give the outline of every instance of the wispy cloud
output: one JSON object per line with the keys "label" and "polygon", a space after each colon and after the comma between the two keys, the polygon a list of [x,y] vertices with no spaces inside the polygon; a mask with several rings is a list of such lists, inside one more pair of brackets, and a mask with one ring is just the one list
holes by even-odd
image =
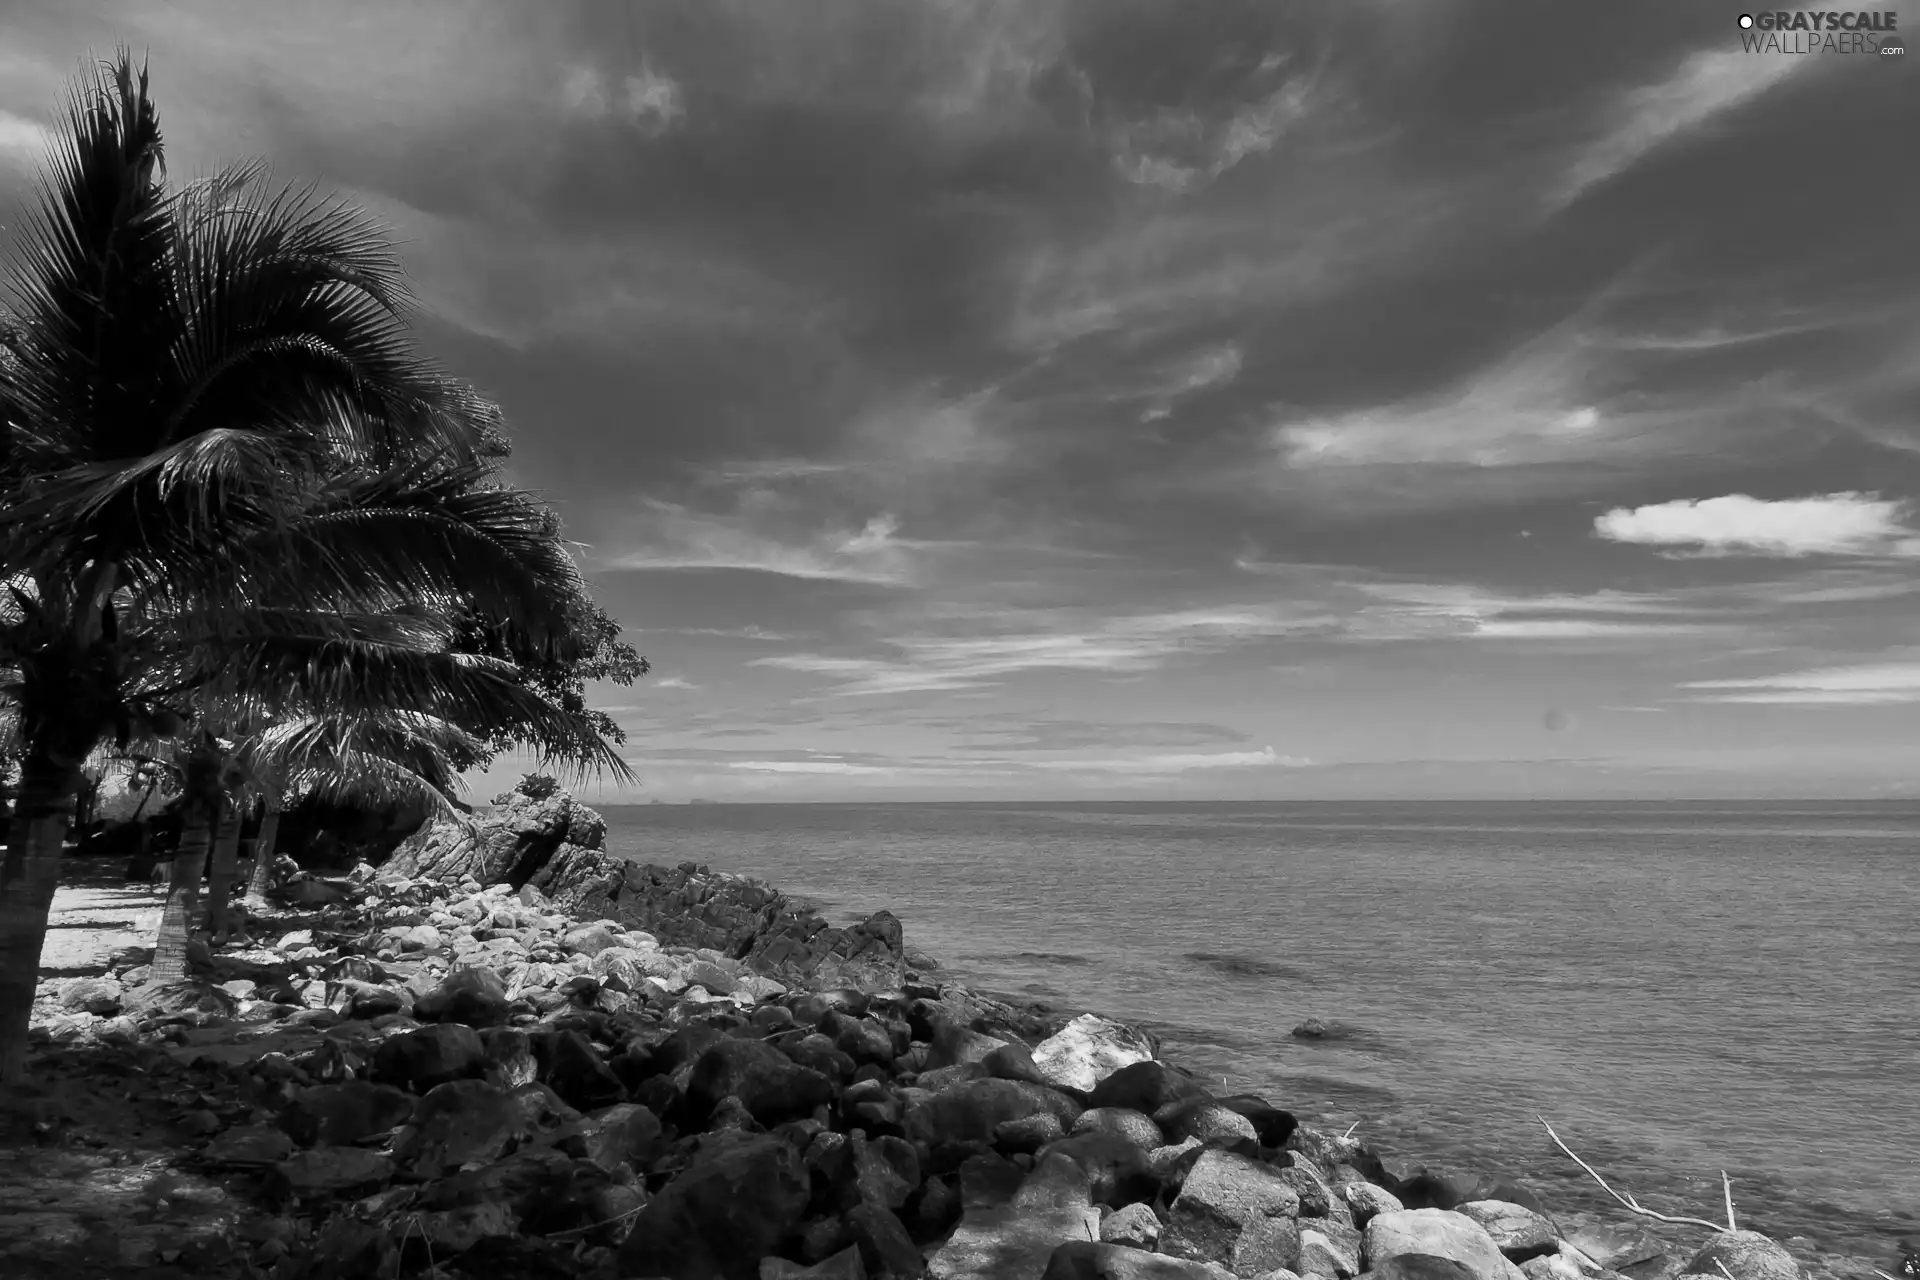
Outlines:
{"label": "wispy cloud", "polygon": [[1818,706],[1857,706],[1902,704],[1920,702],[1920,658],[1877,663],[1826,666],[1749,679],[1728,679],[1690,682],[1682,687],[1700,692],[1691,700],[1708,702]]}
{"label": "wispy cloud", "polygon": [[1123,774],[1174,774],[1200,770],[1282,767],[1295,768],[1308,766],[1313,762],[1304,758],[1278,755],[1270,745],[1257,751],[1205,753],[1175,753],[1145,756],[1098,759],[1038,760],[1027,762],[1031,767],[1054,771]]}
{"label": "wispy cloud", "polygon": [[755,530],[747,523],[705,515],[678,504],[649,499],[643,506],[649,531],[638,548],[602,557],[595,567],[605,570],[742,570],[805,579],[892,586],[905,584],[913,579],[912,547],[894,540],[900,521],[888,512],[873,516],[859,529],[789,543]]}
{"label": "wispy cloud", "polygon": [[1550,196],[1554,207],[1568,205],[1590,189],[1622,173],[1659,148],[1683,138],[1757,97],[1799,70],[1818,64],[1818,58],[1756,56],[1738,48],[1695,52],[1668,78],[1621,93],[1608,107],[1602,132],[1575,156],[1562,173]]}
{"label": "wispy cloud", "polygon": [[1683,554],[1716,556],[1747,555],[1795,558],[1813,555],[1920,555],[1920,538],[1902,522],[1909,504],[1855,491],[1793,499],[1765,500],[1739,494],[1609,510],[1595,520],[1594,533],[1606,540],[1672,549]]}
{"label": "wispy cloud", "polygon": [[693,690],[699,687],[684,678],[675,676],[670,676],[648,682],[652,688],[667,690]]}
{"label": "wispy cloud", "polygon": [[590,66],[572,68],[562,83],[562,104],[572,114],[594,120],[617,119],[625,121],[646,137],[659,137],[674,127],[687,114],[680,84],[644,59],[630,73],[611,77]]}

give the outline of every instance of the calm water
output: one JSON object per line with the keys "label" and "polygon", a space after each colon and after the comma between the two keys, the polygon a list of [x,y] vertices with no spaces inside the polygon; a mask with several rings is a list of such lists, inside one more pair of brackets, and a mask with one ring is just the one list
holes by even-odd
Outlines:
{"label": "calm water", "polygon": [[[1894,1238],[1920,1229],[1920,802],[1843,804],[1390,804],[649,806],[607,808],[611,848],[666,864],[691,859],[764,878],[846,920],[886,906],[903,918],[910,941],[969,983],[1148,1022],[1166,1037],[1170,1057],[1325,1122],[1352,1124],[1390,1148],[1516,1173],[1568,1208],[1597,1207],[1594,1194],[1533,1121],[1538,1112],[1611,1180],[1668,1213],[1718,1217],[1718,1169],[1731,1173],[1744,1224],[1780,1237],[1804,1233],[1834,1251],[1886,1254]],[[1350,1040],[1303,1043],[1289,1030],[1309,1015],[1352,1027]]]}

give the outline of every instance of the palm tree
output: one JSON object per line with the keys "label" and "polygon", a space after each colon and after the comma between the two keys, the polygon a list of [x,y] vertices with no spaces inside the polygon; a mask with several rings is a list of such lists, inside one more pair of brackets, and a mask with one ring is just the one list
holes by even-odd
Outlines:
{"label": "palm tree", "polygon": [[341,803],[422,803],[433,816],[452,817],[460,813],[454,795],[461,785],[454,760],[481,751],[480,741],[456,726],[437,718],[400,712],[365,715],[312,717],[270,725],[244,742],[237,753],[264,808],[246,898],[249,908],[264,910],[280,813],[289,797]]}
{"label": "palm tree", "polygon": [[[482,446],[498,426],[494,408],[413,357],[402,320],[408,298],[386,237],[351,205],[295,188],[268,190],[263,165],[243,164],[175,194],[165,188],[161,135],[146,76],[125,51],[76,83],[33,217],[8,272],[15,321],[0,368],[0,574],[12,606],[0,625],[0,686],[18,713],[22,771],[0,887],[0,1081],[20,1073],[38,958],[83,760],[102,741],[177,735],[190,697],[257,697],[273,714],[404,706],[487,731],[529,722],[560,759],[625,772],[608,746],[497,665],[466,661],[432,625],[396,612],[403,601],[467,607],[512,629],[525,645],[565,647],[569,614],[583,592],[575,565],[529,498],[488,482]],[[209,800],[224,770],[222,745],[203,730],[194,742],[182,860],[217,815]]]}

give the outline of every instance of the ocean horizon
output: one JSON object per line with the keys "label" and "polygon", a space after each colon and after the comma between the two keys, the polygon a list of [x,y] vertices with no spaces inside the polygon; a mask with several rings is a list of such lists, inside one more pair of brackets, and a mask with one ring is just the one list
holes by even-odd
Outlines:
{"label": "ocean horizon", "polygon": [[[909,945],[941,962],[941,974],[986,990],[1139,1022],[1162,1036],[1168,1056],[1228,1088],[1260,1093],[1311,1122],[1348,1127],[1387,1149],[1440,1164],[1521,1177],[1555,1205],[1624,1214],[1546,1139],[1538,1114],[1611,1181],[1664,1212],[1717,1218],[1720,1170],[1731,1175],[1742,1223],[1780,1238],[1801,1235],[1834,1252],[1883,1254],[1920,1228],[1920,1100],[1910,1088],[1920,1015],[1920,949],[1908,925],[1920,882],[1920,800],[1476,801],[712,803],[604,806],[610,850],[655,863],[695,862],[765,880],[843,923],[886,908],[902,918]],[[1292,1034],[1309,1017],[1329,1024],[1325,1039]]]}

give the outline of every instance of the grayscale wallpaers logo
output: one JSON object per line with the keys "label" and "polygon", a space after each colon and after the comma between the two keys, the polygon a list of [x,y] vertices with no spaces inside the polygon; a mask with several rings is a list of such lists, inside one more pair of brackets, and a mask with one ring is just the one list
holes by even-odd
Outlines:
{"label": "grayscale wallpaers logo", "polygon": [[1898,15],[1892,11],[1771,11],[1741,14],[1736,21],[1744,50],[1755,54],[1798,55],[1825,53],[1856,54],[1884,57],[1905,55],[1904,42],[1898,33]]}

